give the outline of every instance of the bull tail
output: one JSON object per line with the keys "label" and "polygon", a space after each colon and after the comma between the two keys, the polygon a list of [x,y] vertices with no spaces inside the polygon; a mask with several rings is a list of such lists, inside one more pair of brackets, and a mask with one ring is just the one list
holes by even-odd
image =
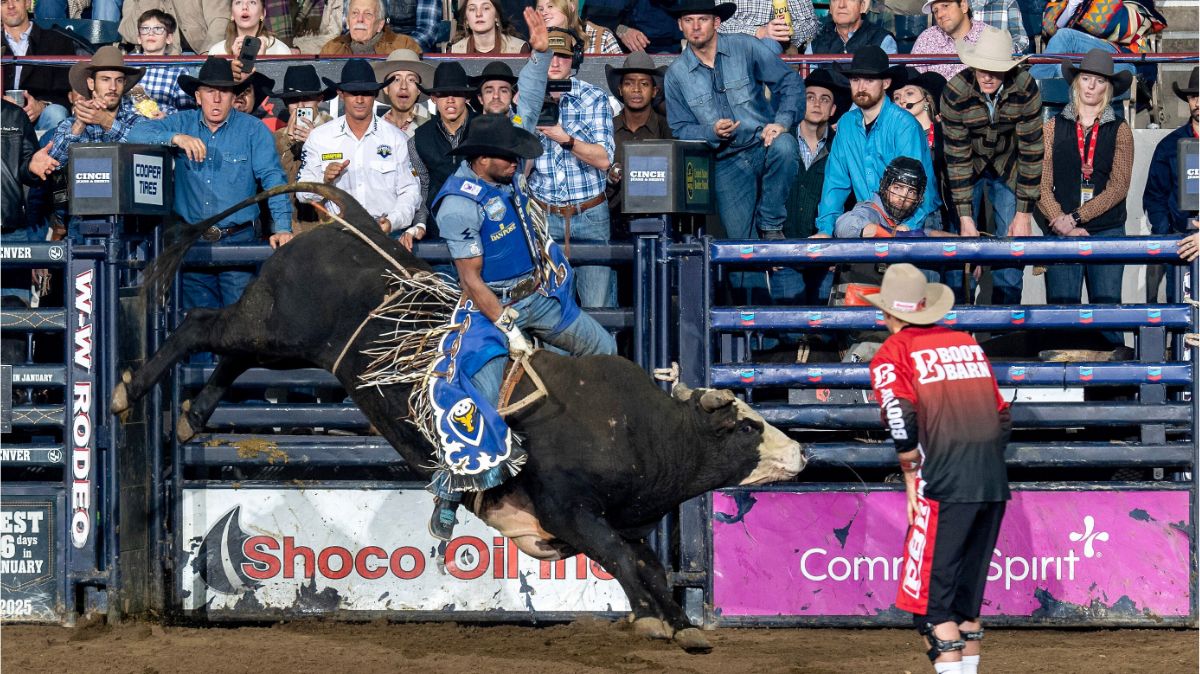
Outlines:
{"label": "bull tail", "polygon": [[168,290],[186,255],[207,229],[224,218],[246,207],[278,195],[300,192],[314,193],[337,205],[343,219],[360,231],[373,238],[386,237],[365,209],[349,194],[339,188],[321,183],[301,182],[289,185],[280,185],[259,193],[240,202],[215,215],[195,224],[180,220],[164,234],[164,248],[146,270],[143,293],[153,296],[160,304],[164,302]]}

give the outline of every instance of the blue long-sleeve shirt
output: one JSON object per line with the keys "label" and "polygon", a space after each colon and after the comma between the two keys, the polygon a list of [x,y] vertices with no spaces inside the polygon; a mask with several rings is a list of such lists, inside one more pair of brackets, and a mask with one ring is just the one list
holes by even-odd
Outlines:
{"label": "blue long-sleeve shirt", "polygon": [[[169,145],[173,137],[180,134],[196,137],[205,143],[208,151],[203,162],[191,161],[180,151],[176,152],[174,171],[176,213],[189,223],[196,223],[260,192],[285,183],[285,176],[270,133],[262,122],[252,116],[233,110],[225,122],[213,133],[205,123],[199,108],[178,112],[163,119],[138,123],[126,137],[126,142],[162,145]],[[291,232],[292,211],[289,195],[283,194],[269,198],[269,207],[272,217],[272,233]],[[221,228],[253,220],[258,214],[258,205],[252,204],[215,223]]]}
{"label": "blue long-sleeve shirt", "polygon": [[[702,140],[718,150],[718,159],[762,142],[761,131],[767,124],[776,123],[790,130],[801,114],[804,98],[804,85],[797,72],[783,62],[775,52],[761,40],[742,34],[719,34],[716,38],[716,57],[713,68],[706,67],[689,47],[668,68],[665,78],[668,120],[674,136],[682,140]],[[731,119],[740,123],[730,141],[722,141],[712,127],[719,119]],[[764,93],[764,84],[771,89],[772,98],[769,102]]]}
{"label": "blue long-sleeve shirt", "polygon": [[826,167],[821,200],[819,204],[816,225],[818,232],[833,235],[837,217],[842,214],[847,197],[853,191],[856,202],[869,201],[877,191],[887,165],[896,157],[905,156],[920,160],[925,170],[927,180],[923,202],[905,223],[912,230],[920,229],[928,215],[940,205],[931,157],[925,134],[915,117],[884,97],[883,107],[868,133],[865,126],[862,110],[855,106],[840,119]]}
{"label": "blue long-sleeve shirt", "polygon": [[1177,164],[1178,144],[1179,140],[1193,137],[1191,122],[1189,121],[1163,139],[1155,148],[1143,196],[1143,204],[1150,223],[1152,234],[1158,236],[1187,232],[1189,215],[1180,210],[1178,203],[1178,179]]}

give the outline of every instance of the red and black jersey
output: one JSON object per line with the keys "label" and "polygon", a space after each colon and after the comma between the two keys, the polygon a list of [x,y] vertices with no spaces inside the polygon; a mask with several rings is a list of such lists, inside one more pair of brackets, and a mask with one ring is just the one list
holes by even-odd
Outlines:
{"label": "red and black jersey", "polygon": [[872,384],[880,403],[884,425],[890,430],[898,453],[920,448],[923,460],[921,476],[926,496],[943,502],[992,502],[1010,499],[1004,455],[1011,426],[1008,404],[1003,400],[983,350],[970,335],[940,326],[908,326],[885,341],[871,362]]}

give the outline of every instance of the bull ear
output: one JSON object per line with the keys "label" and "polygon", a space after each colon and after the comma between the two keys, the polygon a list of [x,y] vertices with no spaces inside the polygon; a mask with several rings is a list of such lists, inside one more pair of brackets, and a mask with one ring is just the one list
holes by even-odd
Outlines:
{"label": "bull ear", "polygon": [[699,401],[701,409],[707,412],[711,412],[731,405],[737,399],[731,391],[723,389],[709,389],[704,392]]}

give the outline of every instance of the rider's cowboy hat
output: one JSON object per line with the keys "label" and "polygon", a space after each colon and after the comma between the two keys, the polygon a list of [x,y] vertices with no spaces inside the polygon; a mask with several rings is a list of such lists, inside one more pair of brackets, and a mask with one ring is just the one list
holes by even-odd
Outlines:
{"label": "rider's cowboy hat", "polygon": [[954,298],[951,289],[945,284],[928,282],[922,272],[907,262],[890,265],[884,275],[880,291],[876,294],[864,296],[866,300],[886,313],[906,322],[917,325],[926,325],[934,323],[946,315],[953,306]]}
{"label": "rider's cowboy hat", "polygon": [[89,61],[79,61],[69,69],[69,81],[72,89],[78,94],[90,98],[92,94],[85,81],[97,71],[118,71],[123,73],[126,77],[122,95],[126,94],[136,86],[145,73],[145,69],[126,66],[121,52],[116,46],[105,46],[98,49]]}
{"label": "rider's cowboy hat", "polygon": [[1079,73],[1088,73],[1102,77],[1109,81],[1112,87],[1112,97],[1116,98],[1127,91],[1131,86],[1133,78],[1132,73],[1126,71],[1116,72],[1111,54],[1101,49],[1091,49],[1084,57],[1079,66],[1075,66],[1069,59],[1063,59],[1061,66],[1062,75],[1069,87]]}

